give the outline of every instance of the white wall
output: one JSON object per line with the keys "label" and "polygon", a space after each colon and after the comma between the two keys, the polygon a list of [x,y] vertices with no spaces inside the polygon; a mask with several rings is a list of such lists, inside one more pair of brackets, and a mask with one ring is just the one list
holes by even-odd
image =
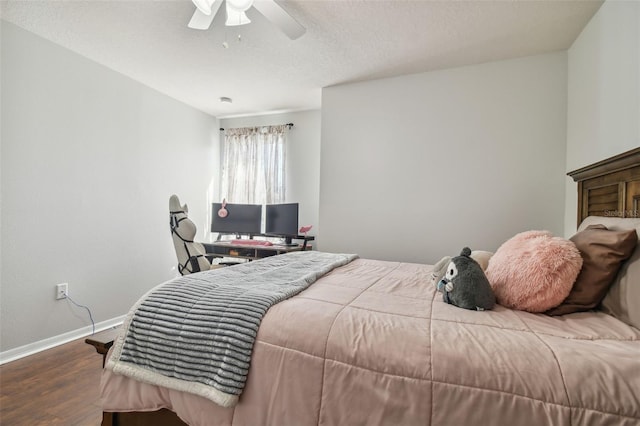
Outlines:
{"label": "white wall", "polygon": [[566,108],[566,52],[538,56],[327,88],[323,89],[320,204],[321,250],[354,252],[369,258],[434,263],[445,255],[456,255],[464,246],[492,251],[517,232],[533,229],[547,229],[557,234],[563,233]]}
{"label": "white wall", "polygon": [[207,236],[209,203],[214,199],[219,160],[219,125],[216,119],[165,96],[122,75],[3,21],[2,26],[1,195],[2,199],[1,320],[1,352],[88,326],[87,313],[65,301],[54,301],[55,283],[68,282],[70,295],[77,301],[90,307],[97,323],[125,314],[137,298],[152,287],[175,275],[176,258],[170,236],[168,214],[168,197],[174,192],[190,205],[190,215],[199,228],[199,237]]}
{"label": "white wall", "polygon": [[[568,107],[566,172],[571,171],[640,146],[640,1],[606,1],[568,50]],[[577,185],[571,178],[566,177],[565,235],[571,235],[576,231]]]}
{"label": "white wall", "polygon": [[291,123],[295,124],[289,131],[288,138],[286,167],[287,179],[287,185],[286,202],[299,202],[299,225],[313,225],[313,230],[308,234],[320,237],[318,222],[319,200],[320,165],[320,124],[321,114],[319,110],[306,111],[225,119],[220,120],[221,127],[227,128],[251,127]]}

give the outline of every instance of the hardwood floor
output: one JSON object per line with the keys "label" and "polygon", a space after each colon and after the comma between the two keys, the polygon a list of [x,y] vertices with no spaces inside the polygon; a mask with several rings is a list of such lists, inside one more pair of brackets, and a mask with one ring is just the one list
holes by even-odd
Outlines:
{"label": "hardwood floor", "polygon": [[99,386],[102,367],[102,358],[93,347],[85,343],[83,338],[0,366],[0,425],[5,426],[29,426],[36,425],[95,426],[100,424],[102,417],[99,396]]}

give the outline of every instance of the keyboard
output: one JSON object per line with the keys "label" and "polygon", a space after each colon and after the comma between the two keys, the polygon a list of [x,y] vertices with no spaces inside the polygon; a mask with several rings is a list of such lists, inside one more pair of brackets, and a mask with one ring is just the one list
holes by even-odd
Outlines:
{"label": "keyboard", "polygon": [[236,239],[231,241],[231,244],[236,245],[257,246],[272,246],[273,244],[269,241],[260,240],[242,239]]}

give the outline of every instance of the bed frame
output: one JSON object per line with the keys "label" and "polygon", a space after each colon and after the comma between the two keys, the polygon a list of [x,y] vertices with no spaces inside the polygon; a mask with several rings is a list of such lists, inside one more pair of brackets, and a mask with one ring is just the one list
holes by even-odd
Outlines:
{"label": "bed frame", "polygon": [[[578,184],[578,214],[577,219],[578,225],[588,216],[640,217],[640,147],[568,173]],[[119,413],[103,412],[102,426],[142,426],[146,425],[163,426],[187,426],[174,412],[166,409],[152,412],[135,412]]]}
{"label": "bed frame", "polygon": [[162,409],[158,411],[148,412],[129,412],[119,413],[103,412],[102,426],[181,426],[188,426],[173,412],[167,409]]}
{"label": "bed frame", "polygon": [[640,147],[568,173],[578,185],[578,204],[577,221],[578,225],[588,216],[633,217],[640,217]]}

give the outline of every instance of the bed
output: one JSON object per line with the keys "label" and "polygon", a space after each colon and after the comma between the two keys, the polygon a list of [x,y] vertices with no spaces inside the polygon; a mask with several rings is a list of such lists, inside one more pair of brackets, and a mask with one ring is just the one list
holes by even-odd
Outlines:
{"label": "bed", "polygon": [[[495,425],[640,425],[640,330],[635,325],[640,312],[639,292],[629,284],[640,285],[640,245],[619,272],[602,309],[554,317],[508,309],[498,304],[492,311],[477,312],[446,305],[430,281],[432,266],[357,258],[326,273],[300,293],[270,307],[258,328],[245,387],[236,405],[226,408],[204,397],[132,379],[105,368],[102,379],[103,425],[434,425],[490,424]],[[637,203],[640,198],[640,149],[636,149],[569,174],[579,183],[579,228],[600,222],[611,228],[640,228]],[[616,305],[622,305],[623,315],[616,313]]]}

